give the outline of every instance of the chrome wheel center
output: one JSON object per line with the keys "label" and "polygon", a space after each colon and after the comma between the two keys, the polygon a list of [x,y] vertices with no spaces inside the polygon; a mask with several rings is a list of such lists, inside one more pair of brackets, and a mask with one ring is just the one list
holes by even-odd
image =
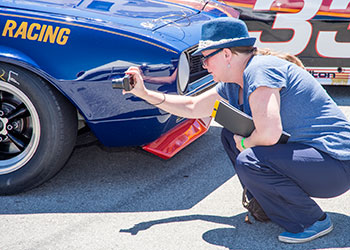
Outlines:
{"label": "chrome wheel center", "polygon": [[1,118],[0,116],[0,135],[7,135],[7,133],[8,133],[6,128],[7,126],[8,119],[6,118]]}
{"label": "chrome wheel center", "polygon": [[35,153],[39,144],[41,132],[40,122],[38,113],[32,102],[24,92],[23,92],[16,86],[0,80],[0,175],[11,173],[25,166],[31,159]]}

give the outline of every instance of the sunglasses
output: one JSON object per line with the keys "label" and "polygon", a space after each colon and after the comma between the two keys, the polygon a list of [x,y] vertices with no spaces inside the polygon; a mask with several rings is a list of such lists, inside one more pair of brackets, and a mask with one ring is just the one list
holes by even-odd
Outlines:
{"label": "sunglasses", "polygon": [[223,48],[219,49],[213,52],[206,56],[203,56],[201,59],[202,66],[205,67],[207,66],[207,60],[211,57],[217,54],[223,50]]}

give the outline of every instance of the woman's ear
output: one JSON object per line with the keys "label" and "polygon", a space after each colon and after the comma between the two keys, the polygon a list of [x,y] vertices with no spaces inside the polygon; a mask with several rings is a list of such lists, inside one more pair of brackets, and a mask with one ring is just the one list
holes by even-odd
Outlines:
{"label": "woman's ear", "polygon": [[225,59],[226,59],[230,60],[232,56],[232,53],[230,49],[226,48],[223,50]]}

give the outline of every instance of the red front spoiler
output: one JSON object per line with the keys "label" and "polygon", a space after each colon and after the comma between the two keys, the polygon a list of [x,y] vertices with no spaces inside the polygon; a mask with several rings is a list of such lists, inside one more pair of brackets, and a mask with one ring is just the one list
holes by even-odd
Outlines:
{"label": "red front spoiler", "polygon": [[143,146],[143,149],[156,155],[164,159],[168,159],[174,156],[175,154],[188,145],[205,133],[206,133],[210,125],[211,117],[201,119],[191,119],[184,122],[175,127],[165,134],[156,140],[147,145]]}

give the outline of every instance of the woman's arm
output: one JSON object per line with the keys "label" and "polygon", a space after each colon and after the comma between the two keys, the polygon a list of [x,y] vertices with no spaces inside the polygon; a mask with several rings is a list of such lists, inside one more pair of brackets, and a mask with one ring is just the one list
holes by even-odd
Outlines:
{"label": "woman's arm", "polygon": [[[281,135],[282,131],[282,126],[280,114],[280,88],[259,87],[251,94],[249,98],[249,102],[255,127],[255,129],[251,135],[244,140],[244,145],[247,149],[249,147],[260,146],[266,146],[273,145],[277,143]],[[238,149],[243,150],[241,143],[243,137],[239,136],[235,136],[235,141]]]}
{"label": "woman's arm", "polygon": [[198,118],[209,117],[211,114],[216,100],[222,100],[221,96],[217,92],[215,87],[195,97],[187,96],[165,94],[161,92],[154,91],[146,89],[141,75],[139,69],[136,67],[130,67],[126,73],[132,75],[134,80],[134,87],[130,92],[123,91],[123,94],[131,93],[162,109],[163,110],[175,115],[182,117],[189,118]]}

